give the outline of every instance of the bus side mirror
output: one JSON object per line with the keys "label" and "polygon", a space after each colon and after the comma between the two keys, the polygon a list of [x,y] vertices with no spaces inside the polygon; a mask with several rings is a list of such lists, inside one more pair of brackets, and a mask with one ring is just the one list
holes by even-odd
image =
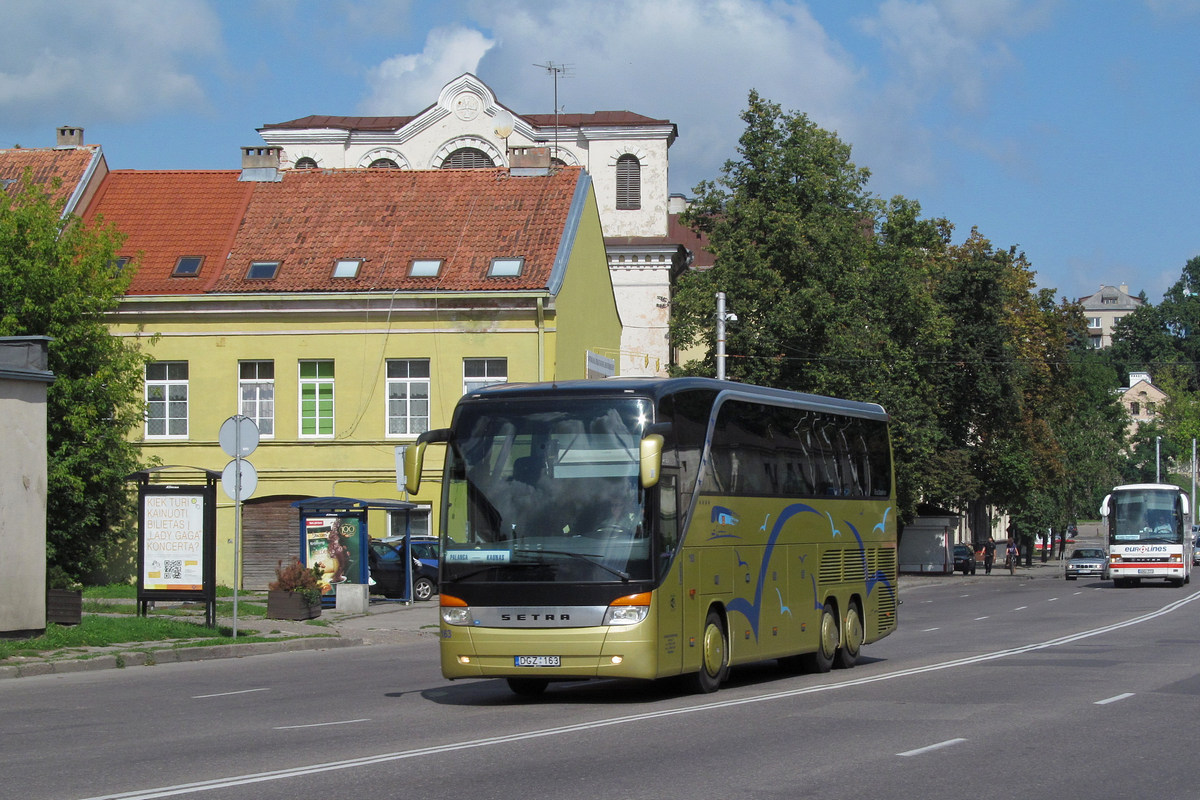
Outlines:
{"label": "bus side mirror", "polygon": [[416,494],[419,490],[425,449],[429,442],[439,442],[444,443],[450,440],[450,428],[430,430],[420,434],[413,445],[409,445],[405,451],[404,458],[405,488],[410,495]]}
{"label": "bus side mirror", "polygon": [[426,444],[422,442],[418,442],[406,447],[404,458],[405,488],[410,495],[416,495],[420,486],[421,474],[423,466],[423,457]]}
{"label": "bus side mirror", "polygon": [[642,488],[651,488],[658,483],[661,473],[662,452],[664,444],[664,437],[660,434],[650,434],[640,440],[640,480]]}
{"label": "bus side mirror", "polygon": [[1182,493],[1179,495],[1181,508],[1181,515],[1185,518],[1190,515],[1190,507],[1188,495]]}
{"label": "bus side mirror", "polygon": [[1100,516],[1106,518],[1110,512],[1110,506],[1111,494],[1105,497],[1099,509]]}

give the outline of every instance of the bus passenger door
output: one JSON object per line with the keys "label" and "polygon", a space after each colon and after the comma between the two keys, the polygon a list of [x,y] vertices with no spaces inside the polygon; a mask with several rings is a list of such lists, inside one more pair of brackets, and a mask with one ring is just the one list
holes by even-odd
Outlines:
{"label": "bus passenger door", "polygon": [[657,652],[659,676],[676,674],[680,672],[683,660],[683,652],[687,644],[683,629],[684,609],[686,602],[684,558],[677,553],[680,543],[677,484],[677,475],[664,471],[658,485],[658,527],[662,549],[660,553],[661,569],[666,569],[669,563],[669,570],[661,580],[656,595],[658,643]]}

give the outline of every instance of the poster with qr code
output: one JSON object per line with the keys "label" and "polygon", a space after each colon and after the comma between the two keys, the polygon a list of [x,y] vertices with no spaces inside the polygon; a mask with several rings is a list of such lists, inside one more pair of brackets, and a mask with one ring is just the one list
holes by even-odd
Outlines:
{"label": "poster with qr code", "polygon": [[143,587],[147,590],[203,590],[204,541],[204,504],[202,495],[172,494],[148,494],[144,497],[143,520]]}

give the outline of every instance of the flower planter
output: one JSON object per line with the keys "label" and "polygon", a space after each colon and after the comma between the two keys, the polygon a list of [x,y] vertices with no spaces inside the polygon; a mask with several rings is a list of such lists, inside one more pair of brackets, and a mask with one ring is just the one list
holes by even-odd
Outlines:
{"label": "flower planter", "polygon": [[321,613],[321,602],[309,603],[302,593],[279,590],[270,590],[268,593],[267,618],[286,620],[305,620],[319,617]]}
{"label": "flower planter", "polygon": [[76,590],[52,589],[47,589],[46,608],[46,622],[67,625],[75,625],[81,623],[82,605],[82,590]]}

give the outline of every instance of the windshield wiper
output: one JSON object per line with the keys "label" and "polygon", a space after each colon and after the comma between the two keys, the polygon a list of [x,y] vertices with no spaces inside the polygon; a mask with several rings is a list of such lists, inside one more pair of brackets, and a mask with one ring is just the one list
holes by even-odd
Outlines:
{"label": "windshield wiper", "polygon": [[614,574],[626,583],[630,581],[630,575],[624,572],[609,566],[599,561],[597,556],[589,555],[570,551],[549,549],[522,547],[513,546],[513,553],[541,553],[566,556],[581,560]]}

